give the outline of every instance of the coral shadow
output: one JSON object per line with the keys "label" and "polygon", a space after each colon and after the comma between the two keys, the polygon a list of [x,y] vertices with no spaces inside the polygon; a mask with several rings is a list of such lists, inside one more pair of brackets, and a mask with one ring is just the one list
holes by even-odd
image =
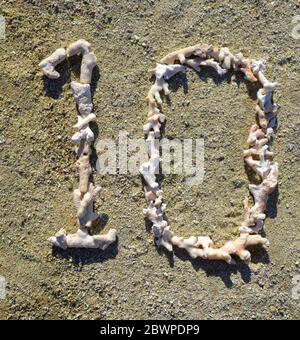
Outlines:
{"label": "coral shadow", "polygon": [[[197,271],[204,271],[208,277],[219,277],[223,282],[227,288],[233,288],[233,283],[231,279],[231,276],[239,273],[244,283],[248,284],[252,282],[251,270],[248,264],[236,258],[235,257],[236,263],[235,265],[230,265],[223,261],[215,261],[199,259],[191,259],[187,253],[183,250],[175,249],[175,253],[177,257],[183,261],[188,261],[192,264],[193,268]],[[254,251],[252,257],[252,263],[262,263],[267,264],[270,262],[268,254],[266,250],[260,247],[254,247],[251,249],[249,249]]]}
{"label": "coral shadow", "polygon": [[[189,84],[187,76],[187,74],[183,73],[179,73],[177,74],[169,80],[169,87],[170,91],[175,93],[176,92],[181,88],[183,88],[184,94],[188,94],[189,90]],[[172,103],[171,102],[169,95],[167,98],[168,104]]]}
{"label": "coral shadow", "polygon": [[93,235],[98,234],[103,230],[108,223],[109,221],[109,216],[106,214],[101,214],[97,220],[93,222],[92,226],[91,231]]}
{"label": "coral shadow", "polygon": [[270,195],[268,200],[266,209],[267,217],[271,219],[275,219],[277,217],[278,211],[278,203],[280,194],[278,186],[277,189]]}
{"label": "coral shadow", "polygon": [[60,73],[60,77],[56,80],[52,80],[47,77],[48,76],[43,75],[44,90],[47,96],[56,100],[60,98],[61,94],[62,94],[63,88],[68,81],[69,83],[71,72],[70,74],[70,70],[68,66],[68,61],[65,60],[65,61],[60,64],[56,67],[56,70]]}
{"label": "coral shadow", "polygon": [[116,258],[118,254],[118,238],[115,244],[110,245],[105,251],[99,251],[99,249],[70,249],[64,250],[53,246],[52,251],[52,256],[59,258],[63,258],[70,261],[71,260],[73,264],[77,267],[81,268],[85,265],[89,265],[97,263],[102,263]]}

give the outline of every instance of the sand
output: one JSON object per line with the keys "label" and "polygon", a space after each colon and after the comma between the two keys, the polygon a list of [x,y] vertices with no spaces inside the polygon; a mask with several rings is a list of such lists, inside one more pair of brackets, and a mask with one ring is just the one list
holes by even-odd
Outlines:
{"label": "sand", "polygon": [[[6,19],[6,40],[0,40],[0,140],[4,142],[0,146],[0,273],[7,281],[6,300],[0,300],[0,319],[295,319],[299,318],[299,302],[292,297],[293,277],[300,274],[299,197],[299,135],[300,131],[299,72],[300,41],[292,37],[293,17],[300,14],[300,5],[298,0],[258,1],[153,0],[145,1],[83,1],[82,8],[79,1],[0,1],[0,12]],[[75,160],[71,138],[77,119],[70,83],[76,77],[64,62],[59,68],[63,75],[58,82],[44,81],[37,64],[58,47],[66,46],[80,37],[89,40],[98,59],[98,68],[93,77],[95,110],[99,137],[117,140],[120,129],[127,131],[130,138],[141,138],[147,110],[145,98],[151,83],[148,72],[162,56],[174,50],[197,43],[206,43],[229,47],[235,53],[240,51],[253,58],[267,60],[267,78],[281,83],[275,97],[279,105],[279,129],[272,147],[281,170],[279,192],[270,199],[265,232],[271,243],[269,251],[253,250],[253,262],[248,266],[240,262],[234,267],[224,263],[190,260],[184,252],[176,251],[173,257],[157,249],[142,213],[145,203],[140,176],[95,174],[94,180],[104,188],[96,201],[95,209],[103,215],[97,231],[117,228],[119,236],[118,244],[105,251],[73,250],[63,251],[52,249],[46,240],[62,227],[73,233],[76,229],[76,214],[72,204],[72,192],[77,184]],[[164,106],[167,119],[166,138],[205,138],[205,180],[201,185],[190,188],[182,183],[183,176],[166,176],[163,183],[168,209],[167,214],[174,231],[182,236],[209,235],[219,245],[235,236],[243,216],[242,201],[247,192],[248,179],[242,160],[242,152],[255,115],[255,94],[239,76],[219,81],[213,71],[205,71],[198,75],[190,70],[186,78],[177,75],[172,82],[171,104]]]}

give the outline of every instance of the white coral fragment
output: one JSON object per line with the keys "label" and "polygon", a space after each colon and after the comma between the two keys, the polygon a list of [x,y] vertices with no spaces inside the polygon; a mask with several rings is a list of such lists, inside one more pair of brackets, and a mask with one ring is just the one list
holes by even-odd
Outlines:
{"label": "white coral fragment", "polygon": [[252,64],[253,72],[258,78],[264,89],[270,92],[271,92],[275,91],[278,86],[278,84],[279,83],[275,82],[272,83],[268,81],[263,72],[265,69],[265,65],[264,61],[260,61],[252,60]]}
{"label": "white coral fragment", "polygon": [[93,108],[91,92],[91,89],[89,84],[83,84],[73,81],[71,84],[75,101],[78,106],[78,109],[80,113],[83,117],[87,116],[92,112]]}
{"label": "white coral fragment", "polygon": [[89,126],[86,126],[88,127],[82,129],[78,132],[75,133],[72,137],[72,142],[76,145],[80,144],[81,141],[85,141],[90,144],[94,141],[94,134],[92,130],[91,130]]}
{"label": "white coral fragment", "polygon": [[148,123],[144,125],[144,133],[146,136],[149,132],[153,131],[155,135],[156,138],[160,137],[160,132],[162,124],[165,122],[165,115],[159,113],[153,115],[148,118]]}
{"label": "white coral fragment", "polygon": [[[99,218],[98,214],[94,212],[93,206],[93,202],[91,201],[92,202],[83,209],[85,209],[85,213],[80,216],[82,217],[78,217],[78,222],[79,225],[81,229],[87,228],[91,228],[92,227],[92,223]],[[82,210],[82,199],[84,196],[80,190],[81,189],[75,189],[73,195],[73,200],[75,207],[77,211],[77,217],[79,212],[81,208]]]}
{"label": "white coral fragment", "polygon": [[268,175],[271,169],[271,162],[268,160],[266,160],[266,155],[268,151],[269,146],[267,145],[266,145],[260,149],[258,153],[259,157],[258,161],[253,159],[253,154],[245,158],[245,161],[247,165],[251,168],[263,179],[265,179]]}
{"label": "white coral fragment", "polygon": [[73,127],[79,131],[87,127],[88,124],[96,120],[96,115],[91,113],[84,118],[83,118],[80,116],[78,116],[78,123]]}
{"label": "white coral fragment", "polygon": [[273,101],[273,89],[271,88],[265,87],[267,88],[263,88],[258,91],[257,95],[260,107],[266,113],[276,113],[278,108],[277,104],[274,104]]}
{"label": "white coral fragment", "polygon": [[151,88],[148,94],[148,99],[150,108],[150,112],[154,113],[157,106],[162,104],[162,99],[160,93],[163,91],[165,95],[169,95],[170,93],[168,84],[166,80],[168,80],[180,72],[185,73],[187,69],[182,65],[168,65],[158,64],[154,72],[156,77],[155,84]]}
{"label": "white coral fragment", "polygon": [[39,65],[44,75],[51,79],[58,79],[60,76],[59,72],[57,72],[54,68],[66,59],[66,50],[63,48],[58,48],[53,54],[42,61]]}
{"label": "white coral fragment", "polygon": [[95,186],[91,183],[90,182],[88,192],[83,195],[83,197],[80,202],[80,205],[77,212],[78,218],[83,218],[87,213],[87,208],[92,205],[97,195],[101,190],[101,188],[99,187],[93,187]]}
{"label": "white coral fragment", "polygon": [[278,183],[279,172],[277,163],[271,166],[270,171],[267,177],[263,181],[260,185],[249,185],[250,191],[254,198],[255,205],[251,209],[248,205],[248,199],[245,200],[246,219],[240,229],[240,233],[257,233],[262,230],[266,216],[265,213],[269,196],[276,190]]}
{"label": "white coral fragment", "polygon": [[175,76],[176,74],[180,73],[184,73],[186,72],[186,68],[182,65],[177,64],[173,65],[171,65],[157,64],[157,66],[155,70],[155,73],[156,79],[162,79],[168,80]]}
{"label": "white coral fragment", "polygon": [[147,184],[152,190],[156,190],[158,188],[159,184],[158,184],[156,179],[156,175],[159,174],[160,156],[159,144],[155,137],[156,137],[155,133],[155,129],[153,132],[150,132],[147,141],[149,148],[149,161],[142,164],[141,169],[140,167],[140,172],[142,175]]}
{"label": "white coral fragment", "polygon": [[252,64],[250,59],[244,57],[242,53],[240,53],[236,55],[233,60],[235,70],[239,70],[244,73],[245,77],[245,79],[251,82],[257,82],[257,79],[253,72],[252,68]]}
{"label": "white coral fragment", "polygon": [[223,47],[225,48],[221,48],[219,54],[219,60],[221,63],[222,68],[229,70],[232,68],[232,65],[234,57],[233,55],[227,47]]}
{"label": "white coral fragment", "polygon": [[255,146],[258,150],[268,142],[266,131],[265,132],[262,128],[261,130],[256,124],[251,127],[249,137],[247,141],[247,143],[251,146]]}
{"label": "white coral fragment", "polygon": [[97,63],[97,59],[94,53],[90,52],[83,55],[81,67],[80,82],[83,84],[91,84],[92,77],[93,71]]}
{"label": "white coral fragment", "polygon": [[86,41],[87,40],[81,39],[73,43],[68,47],[66,52],[68,57],[68,58],[77,55],[83,55],[89,53],[91,49],[91,44]]}
{"label": "white coral fragment", "polygon": [[49,238],[49,241],[55,246],[61,248],[65,250],[68,248],[80,248],[97,249],[106,250],[109,246],[115,242],[117,237],[117,233],[115,229],[111,229],[106,235],[98,235],[90,236],[87,230],[78,229],[78,231],[74,234],[69,234],[67,235],[65,230],[61,229],[54,237]]}
{"label": "white coral fragment", "polygon": [[194,45],[196,46],[191,46],[171,53],[166,56],[162,59],[161,59],[160,63],[163,64],[171,65],[178,61],[182,64],[184,64],[189,57],[193,56],[202,58],[206,58],[210,47],[209,45]]}
{"label": "white coral fragment", "polygon": [[224,68],[221,67],[218,62],[217,62],[212,59],[207,59],[209,60],[202,61],[200,64],[200,66],[208,66],[213,68],[217,71],[218,75],[223,76],[228,72],[228,70]]}
{"label": "white coral fragment", "polygon": [[211,67],[215,70],[216,70],[219,76],[224,76],[228,71],[228,70],[221,67],[220,64],[213,59],[210,59],[204,60],[200,58],[196,58],[194,59],[190,59],[186,60],[186,64],[194,69],[198,72],[202,71],[201,70],[200,66],[206,66]]}

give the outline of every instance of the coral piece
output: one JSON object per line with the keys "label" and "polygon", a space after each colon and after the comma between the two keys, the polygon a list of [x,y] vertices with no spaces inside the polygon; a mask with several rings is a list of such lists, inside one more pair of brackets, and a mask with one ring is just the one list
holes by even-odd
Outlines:
{"label": "coral piece", "polygon": [[82,194],[88,193],[89,189],[89,183],[90,177],[92,173],[92,169],[90,163],[90,148],[88,143],[85,143],[85,145],[83,148],[82,153],[79,158],[76,164],[78,170],[79,176],[79,189]]}
{"label": "coral piece", "polygon": [[[93,206],[93,202],[90,203],[90,204],[85,207],[85,214],[82,214],[81,217],[78,217],[78,223],[81,229],[87,228],[91,228],[92,227],[92,223],[99,218],[99,215],[94,212]],[[79,189],[75,189],[73,195],[73,201],[77,212],[77,216],[78,216],[78,212],[81,208],[81,203],[83,195],[80,191]]]}
{"label": "coral piece", "polygon": [[253,153],[251,156],[247,156],[245,159],[246,164],[251,168],[263,179],[265,179],[269,173],[271,169],[271,165],[270,161],[266,161],[265,157],[268,150],[268,145],[264,145],[259,151],[259,161],[254,160],[253,157]]}
{"label": "coral piece", "polygon": [[193,68],[196,72],[201,72],[201,70],[200,65],[202,61],[203,63],[203,59],[199,58],[194,58],[192,59],[187,59],[185,63],[189,66]]}
{"label": "coral piece", "polygon": [[266,129],[268,128],[269,121],[267,115],[266,117],[266,113],[261,109],[259,105],[257,105],[256,109],[256,113],[258,118],[259,124],[261,128]]}
{"label": "coral piece", "polygon": [[93,109],[92,98],[91,93],[91,89],[89,84],[82,84],[74,81],[70,83],[73,91],[74,98],[78,107],[80,114],[84,117],[88,116],[91,113]]}
{"label": "coral piece", "polygon": [[78,218],[83,218],[87,213],[87,208],[92,205],[98,193],[100,192],[101,188],[99,187],[93,187],[95,186],[91,183],[89,183],[89,185],[88,192],[84,194],[82,199],[81,200],[80,205],[78,209]]}
{"label": "coral piece", "polygon": [[[220,54],[222,58],[223,56],[224,58],[224,56],[219,49],[213,46],[209,46],[207,49],[207,57],[206,57],[207,59],[211,58],[219,62],[221,61]],[[222,62],[224,59],[223,57]]]}
{"label": "coral piece", "polygon": [[265,131],[261,129],[260,129],[256,124],[251,127],[249,137],[247,141],[247,142],[250,146],[254,146],[258,149],[259,149],[266,144],[267,144],[268,140],[267,135]]}
{"label": "coral piece", "polygon": [[162,235],[160,235],[161,229],[167,228],[167,223],[164,219],[164,211],[166,210],[166,206],[167,205],[163,204],[159,207],[157,207],[153,204],[155,203],[150,203],[148,207],[148,208],[143,210],[145,217],[147,217],[153,224],[153,228],[157,228],[159,231],[160,232],[156,234],[158,238],[159,237]]}
{"label": "coral piece", "polygon": [[229,71],[226,69],[224,69],[219,65],[220,64],[212,59],[207,59],[209,60],[202,61],[200,64],[200,66],[208,66],[213,68],[217,71],[218,75],[222,76],[226,74]]}
{"label": "coral piece", "polygon": [[245,200],[244,203],[246,214],[245,220],[240,229],[240,233],[257,233],[262,230],[266,216],[265,213],[266,208],[269,197],[276,189],[278,185],[278,179],[279,175],[278,164],[276,163],[272,165],[270,171],[268,175],[260,185],[250,185],[249,188],[254,198],[255,204],[251,209],[248,203],[248,199]]}
{"label": "coral piece", "polygon": [[94,53],[90,52],[83,55],[82,63],[81,66],[80,83],[85,84],[91,84],[92,77],[93,71],[97,63],[97,59]]}
{"label": "coral piece", "polygon": [[71,44],[67,49],[66,54],[67,52],[67,57],[69,58],[76,55],[83,55],[89,53],[91,49],[91,44],[86,41],[86,40],[81,39]]}
{"label": "coral piece", "polygon": [[159,187],[159,184],[157,183],[156,176],[158,170],[157,170],[159,166],[159,159],[156,157],[152,157],[149,162],[147,162],[143,163],[140,169],[140,172],[148,186],[152,189],[155,190]]}
{"label": "coral piece", "polygon": [[244,73],[245,77],[245,79],[251,82],[257,82],[258,79],[256,77],[253,72],[252,68],[252,64],[250,59],[244,58],[243,54],[241,53],[238,54],[238,55],[234,57],[234,66],[235,70],[239,70]]}
{"label": "coral piece", "polygon": [[221,248],[221,250],[230,255],[234,255],[239,257],[239,258],[247,263],[249,263],[251,259],[251,253],[246,249],[253,246],[261,245],[263,248],[267,249],[269,245],[269,241],[265,238],[264,238],[259,235],[254,235],[244,234],[234,241],[231,241],[225,244],[225,246]]}
{"label": "coral piece", "polygon": [[271,92],[275,91],[278,86],[278,83],[276,82],[272,83],[268,81],[263,72],[265,69],[265,65],[263,61],[257,61],[253,60],[252,62],[252,66],[253,72],[258,78],[263,87],[268,91]]}
{"label": "coral piece", "polygon": [[81,141],[85,141],[90,144],[94,141],[94,134],[92,130],[91,130],[89,126],[85,127],[87,128],[82,129],[78,132],[75,133],[72,137],[72,142],[76,145],[80,144]]}
{"label": "coral piece", "polygon": [[212,59],[210,59],[204,60],[200,58],[196,58],[194,59],[190,59],[186,60],[186,64],[194,69],[198,72],[202,71],[201,70],[200,66],[208,66],[214,68],[217,72],[219,76],[224,76],[228,71],[227,69],[223,69],[219,64],[219,63]]}
{"label": "coral piece", "polygon": [[159,143],[157,143],[156,138],[155,131],[149,133],[149,136],[147,140],[149,147],[149,157],[150,157],[148,162],[143,163],[140,169],[140,172],[144,178],[147,184],[152,190],[156,190],[159,186],[156,179],[156,176],[159,172],[160,156],[159,147]]}
{"label": "coral piece", "polygon": [[[156,245],[164,248],[171,252],[174,247],[186,250],[191,258],[200,258],[210,260],[221,260],[231,264],[235,263],[233,257],[236,256],[247,263],[252,259],[248,247],[259,245],[266,249],[270,241],[256,234],[262,230],[266,216],[265,210],[269,196],[276,188],[278,181],[278,164],[272,165],[269,159],[273,157],[273,152],[269,151],[268,144],[272,137],[277,123],[275,114],[278,107],[273,104],[273,92],[278,84],[268,82],[263,73],[265,63],[245,58],[241,53],[235,56],[226,47],[219,50],[209,45],[196,45],[169,54],[160,61],[154,72],[156,78],[155,83],[150,90],[147,97],[149,106],[148,122],[144,127],[144,131],[149,148],[149,161],[143,164],[140,171],[146,183],[144,190],[148,208],[143,210],[144,214],[152,223],[152,232],[155,238]],[[255,124],[251,128],[248,140],[250,148],[244,151],[245,162],[261,177],[262,183],[258,185],[250,185],[249,190],[254,195],[255,205],[250,207],[248,198],[244,200],[245,218],[239,229],[240,235],[237,239],[227,242],[222,248],[215,248],[212,241],[209,237],[191,237],[186,239],[175,235],[165,217],[166,205],[163,201],[163,194],[156,177],[161,164],[159,143],[155,143],[157,138],[161,138],[162,124],[165,120],[165,116],[161,114],[162,94],[169,95],[170,91],[166,81],[178,72],[184,72],[180,65],[174,64],[178,61],[191,67],[199,72],[202,66],[212,66],[221,76],[231,69],[243,72],[247,80],[253,82],[260,81],[264,88],[258,91],[258,104],[256,110],[259,126]]]}
{"label": "coral piece", "polygon": [[75,126],[74,124],[74,128],[80,131],[81,130],[87,127],[88,124],[96,120],[96,115],[92,113],[90,114],[84,118],[83,118],[80,116],[78,116],[78,122]]}
{"label": "coral piece", "polygon": [[273,114],[277,112],[278,107],[277,105],[273,103],[273,90],[269,88],[263,88],[259,90],[257,95],[260,107],[266,113],[273,113]]}
{"label": "coral piece", "polygon": [[157,105],[162,105],[162,99],[160,93],[162,90],[166,96],[170,94],[168,82],[165,82],[178,73],[181,72],[185,73],[186,71],[185,67],[181,65],[172,65],[168,66],[166,65],[158,64],[154,71],[156,78],[156,82],[151,88],[148,94],[148,99],[151,113],[157,113]]}
{"label": "coral piece", "polygon": [[273,193],[275,190],[278,184],[278,175],[279,177],[278,165],[276,162],[273,166],[272,164],[269,174],[260,185],[250,185],[250,190],[255,200],[255,209],[259,209],[259,210],[262,214],[265,210],[269,195]]}
{"label": "coral piece", "polygon": [[148,118],[148,122],[145,126],[144,124],[144,133],[147,135],[150,131],[154,131],[156,137],[160,137],[160,131],[162,123],[166,122],[165,121],[165,115],[161,114],[154,114]]}
{"label": "coral piece", "polygon": [[258,61],[252,60],[252,64],[253,72],[258,78],[263,87],[263,88],[258,91],[258,97],[259,103],[261,110],[263,110],[265,114],[271,113],[272,114],[276,114],[278,107],[277,105],[273,103],[273,93],[276,89],[278,87],[278,83],[277,82],[273,82],[273,83],[268,81],[263,72],[265,69],[265,65],[263,61]]}
{"label": "coral piece", "polygon": [[202,58],[206,58],[207,57],[207,53],[210,46],[208,45],[197,45],[195,46],[191,46],[171,53],[164,57],[164,58],[160,60],[160,64],[165,64],[169,65],[173,64],[177,61],[178,61],[182,64],[186,63],[186,59],[192,56],[197,56]]}
{"label": "coral piece", "polygon": [[171,240],[172,245],[178,247],[178,248],[186,250],[190,256],[194,259],[198,257],[203,258],[207,258],[209,253],[209,249],[213,244],[212,240],[208,237],[191,237],[187,239],[181,238],[183,237],[173,236]]}
{"label": "coral piece", "polygon": [[235,262],[232,258],[232,256],[238,256],[242,261],[249,262],[251,258],[251,253],[246,249],[252,246],[260,245],[266,248],[269,246],[269,241],[266,239],[258,235],[243,234],[238,238],[236,240],[227,242],[222,248],[217,249],[213,248],[213,244],[212,240],[208,237],[192,237],[185,239],[181,237],[173,236],[171,240],[172,245],[178,247],[187,251],[189,255],[193,258],[200,258],[210,260],[221,260],[226,262],[229,264],[234,264]]}
{"label": "coral piece", "polygon": [[182,65],[177,64],[173,65],[156,64],[158,65],[154,71],[157,80],[158,79],[163,79],[168,80],[170,79],[177,74],[181,72],[181,73],[185,73],[186,72],[186,68]]}
{"label": "coral piece", "polygon": [[44,75],[50,79],[58,79],[60,76],[59,72],[57,72],[54,68],[66,59],[66,50],[63,48],[58,48],[53,54],[42,61],[39,65]]}
{"label": "coral piece", "polygon": [[68,248],[81,248],[98,249],[105,250],[112,244],[116,242],[117,234],[116,230],[112,229],[105,235],[97,235],[93,236],[89,235],[88,231],[79,229],[75,234],[71,234],[67,235],[65,230],[61,229],[54,237],[49,238],[49,242],[50,242],[55,246],[61,248],[65,250]]}
{"label": "coral piece", "polygon": [[227,47],[223,47],[225,48],[221,48],[219,54],[219,60],[221,63],[222,68],[229,70],[232,68],[232,65],[234,58],[233,54],[231,53]]}
{"label": "coral piece", "polygon": [[[261,150],[262,149],[250,148],[252,149],[245,150],[244,153],[244,157],[246,158],[252,156],[252,157],[256,156],[260,156]],[[269,151],[267,148],[265,152],[265,157],[272,158],[274,155],[274,153]]]}

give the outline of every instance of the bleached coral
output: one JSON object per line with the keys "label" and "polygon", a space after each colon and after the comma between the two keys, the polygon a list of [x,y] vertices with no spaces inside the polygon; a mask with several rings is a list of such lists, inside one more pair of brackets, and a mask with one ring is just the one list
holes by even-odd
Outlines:
{"label": "bleached coral", "polygon": [[200,66],[208,66],[213,68],[217,71],[218,75],[222,76],[226,74],[227,73],[227,69],[224,69],[219,65],[220,64],[212,59],[207,59],[209,60],[202,61],[200,64]]}
{"label": "bleached coral", "polygon": [[92,113],[90,113],[90,114],[83,118],[80,116],[78,116],[78,123],[73,127],[79,131],[86,128],[87,127],[89,123],[94,122],[96,119],[96,115]]}
{"label": "bleached coral", "polygon": [[92,130],[91,130],[89,126],[86,126],[88,127],[82,129],[78,132],[75,133],[72,137],[72,142],[76,145],[80,144],[81,141],[85,141],[90,144],[94,141],[94,134]]}
{"label": "bleached coral", "polygon": [[73,43],[68,47],[66,52],[68,57],[69,58],[76,55],[83,55],[89,53],[91,50],[91,44],[86,41],[87,40],[81,39]]}
{"label": "bleached coral", "polygon": [[83,55],[82,61],[81,68],[80,82],[83,84],[91,84],[92,77],[93,71],[97,63],[97,59],[94,53],[90,52]]}
{"label": "bleached coral", "polygon": [[78,227],[78,231],[74,234],[66,234],[66,231],[62,228],[54,237],[48,238],[52,245],[65,249],[70,248],[98,248],[104,250],[111,244],[116,241],[116,230],[112,229],[105,235],[90,235],[90,229],[94,221],[98,219],[99,215],[94,212],[94,201],[97,195],[100,191],[100,187],[95,187],[92,181],[92,168],[90,163],[91,147],[95,137],[89,125],[92,122],[96,120],[96,115],[92,113],[93,108],[90,84],[93,70],[96,65],[97,58],[91,51],[91,46],[86,40],[79,40],[68,47],[67,51],[60,49],[56,51],[53,55],[43,61],[40,65],[44,73],[51,78],[58,78],[59,74],[54,70],[55,66],[66,57],[71,57],[75,55],[82,55],[80,82],[72,82],[71,85],[75,101],[78,106],[79,113],[78,122],[74,127],[77,131],[72,137],[72,142],[78,146],[77,154],[78,158],[76,165],[78,170],[79,180],[79,188],[74,190],[73,197],[74,204],[77,211]]}
{"label": "bleached coral", "polygon": [[85,207],[85,213],[80,215],[80,217],[79,218],[78,213],[82,207],[82,203],[81,205],[83,195],[79,189],[75,189],[73,195],[73,199],[74,205],[77,211],[78,223],[81,229],[84,228],[90,228],[92,227],[92,223],[98,219],[99,215],[98,214],[94,212],[93,202]]}
{"label": "bleached coral", "polygon": [[260,185],[250,185],[249,187],[250,191],[254,198],[255,205],[251,208],[249,207],[247,198],[245,201],[246,218],[240,229],[240,233],[256,233],[260,232],[264,225],[264,221],[266,217],[265,213],[268,200],[270,196],[276,189],[278,185],[278,179],[279,175],[278,164],[271,165],[270,172]]}
{"label": "bleached coral", "polygon": [[167,56],[160,60],[160,64],[164,64],[171,65],[178,61],[182,64],[184,64],[189,57],[194,56],[202,58],[206,58],[210,46],[208,45],[197,45],[195,46],[191,46],[171,53],[167,55]]}
{"label": "bleached coral", "polygon": [[181,72],[181,73],[185,73],[186,72],[186,68],[182,65],[177,64],[173,65],[156,64],[158,65],[154,71],[157,80],[158,79],[163,79],[168,80],[170,79],[177,74]]}
{"label": "bleached coral", "polygon": [[271,169],[271,162],[268,160],[266,160],[266,154],[268,151],[269,146],[265,144],[259,151],[258,149],[259,160],[255,160],[253,159],[254,153],[250,155],[245,157],[245,161],[247,165],[251,168],[264,180],[269,173]]}
{"label": "bleached coral", "polygon": [[54,246],[61,248],[65,250],[68,248],[79,248],[98,249],[105,250],[112,244],[116,242],[117,234],[116,230],[112,229],[105,235],[97,235],[91,236],[87,230],[78,229],[78,231],[74,234],[67,234],[65,230],[61,229],[54,237],[50,237],[49,240]]}
{"label": "bleached coral", "polygon": [[259,90],[257,95],[260,107],[266,113],[276,113],[278,108],[277,104],[274,104],[273,99],[273,89],[271,88],[266,87]]}
{"label": "bleached coral", "polygon": [[263,88],[258,91],[258,96],[259,104],[257,110],[257,112],[261,126],[265,128],[270,128],[274,129],[275,126],[273,125],[278,108],[278,105],[273,103],[273,94],[278,86],[278,82],[269,82],[265,76],[263,72],[265,69],[265,65],[263,61],[257,61],[253,60],[252,62],[253,72],[258,78],[263,87]]}
{"label": "bleached coral", "polygon": [[57,72],[54,68],[66,59],[66,50],[63,48],[59,48],[51,55],[42,61],[39,65],[44,75],[50,79],[58,79],[60,76],[59,72]]}
{"label": "bleached coral", "polygon": [[156,109],[158,105],[162,105],[162,101],[160,93],[163,91],[166,96],[170,94],[169,86],[166,80],[168,80],[175,75],[180,72],[185,73],[186,71],[185,67],[181,65],[168,65],[158,64],[154,72],[156,79],[155,84],[151,88],[148,94],[148,99],[150,108],[149,111],[153,113],[157,113]]}
{"label": "bleached coral", "polygon": [[77,215],[78,213],[78,218],[83,218],[87,213],[87,208],[92,205],[96,197],[100,191],[102,189],[99,187],[93,187],[95,186],[91,183],[89,183],[88,191],[83,195],[83,197],[80,202],[80,206],[78,208]]}
{"label": "bleached coral", "polygon": [[[144,127],[144,132],[147,137],[147,143],[151,145],[148,162],[144,163],[141,168],[141,173],[145,181],[145,195],[148,207],[144,211],[144,215],[152,222],[152,230],[157,246],[163,247],[171,252],[175,247],[186,250],[192,258],[200,258],[210,260],[222,260],[230,264],[234,263],[234,256],[248,263],[252,257],[248,248],[257,245],[267,248],[270,241],[256,234],[263,228],[266,217],[266,204],[271,193],[275,190],[278,183],[278,164],[272,165],[269,159],[273,157],[273,153],[269,149],[268,143],[274,132],[276,123],[275,114],[277,107],[273,103],[273,92],[277,84],[268,82],[263,73],[264,63],[245,58],[241,53],[235,56],[226,48],[218,49],[208,45],[196,45],[170,53],[159,62],[154,73],[156,77],[155,83],[150,90],[147,97],[149,105],[148,122]],[[258,185],[250,185],[249,190],[253,194],[255,202],[254,206],[250,207],[248,198],[244,199],[245,217],[239,229],[240,235],[237,239],[228,242],[221,248],[215,248],[213,242],[208,236],[184,238],[175,235],[165,217],[166,206],[163,193],[157,180],[157,176],[161,160],[158,144],[153,144],[154,138],[161,138],[162,124],[165,120],[165,116],[161,114],[160,109],[162,102],[162,94],[169,95],[170,93],[166,80],[173,76],[173,70],[179,70],[181,66],[174,63],[179,62],[193,68],[197,71],[201,71],[201,66],[212,66],[221,77],[230,69],[243,72],[246,79],[252,82],[260,81],[263,87],[258,94],[259,101],[256,110],[259,126],[255,124],[251,128],[248,140],[249,149],[244,152],[245,162],[261,177],[262,183]]]}
{"label": "bleached coral", "polygon": [[92,173],[92,169],[90,163],[90,153],[91,153],[89,144],[85,143],[84,147],[82,148],[82,152],[78,159],[76,164],[77,166],[79,177],[79,189],[82,194],[88,193],[90,184],[89,183],[90,177]]}
{"label": "bleached coral", "polygon": [[261,129],[260,129],[256,124],[251,127],[249,137],[247,141],[247,143],[251,146],[255,146],[258,150],[268,142],[267,135],[265,130]]}
{"label": "bleached coral", "polygon": [[218,59],[221,63],[222,68],[229,70],[232,68],[232,65],[234,58],[233,54],[230,51],[227,47],[223,47],[225,48],[221,48],[220,50]]}
{"label": "bleached coral", "polygon": [[272,83],[268,81],[263,72],[265,69],[265,63],[262,61],[258,61],[252,60],[251,64],[253,69],[253,73],[257,76],[260,82],[264,88],[265,89],[272,92],[275,91],[278,86],[278,84],[279,83],[275,82]]}
{"label": "bleached coral", "polygon": [[256,82],[257,80],[257,79],[253,72],[251,60],[247,58],[244,58],[243,54],[241,53],[240,53],[236,55],[233,60],[235,70],[239,70],[244,73],[245,77],[245,79],[251,82]]}
{"label": "bleached coral", "polygon": [[206,66],[211,67],[214,69],[215,69],[219,76],[221,76],[225,75],[228,71],[228,70],[221,67],[220,64],[213,59],[210,59],[204,60],[200,58],[196,58],[194,59],[190,59],[186,60],[186,64],[193,68],[198,72],[202,71],[201,70],[200,66]]}
{"label": "bleached coral", "polygon": [[93,108],[91,92],[91,89],[89,84],[82,84],[74,81],[70,83],[73,91],[74,98],[78,106],[78,110],[83,117],[84,115],[84,117],[88,115],[92,112]]}
{"label": "bleached coral", "polygon": [[148,122],[145,126],[144,124],[144,134],[146,134],[146,135],[151,131],[153,131],[156,137],[159,137],[160,135],[160,130],[162,125],[165,121],[165,115],[158,113],[159,114],[154,114],[148,118]]}
{"label": "bleached coral", "polygon": [[157,182],[156,176],[158,173],[159,166],[160,160],[160,156],[158,155],[152,155],[149,161],[142,164],[141,169],[140,167],[140,172],[148,186],[153,190],[157,189],[160,186]]}

